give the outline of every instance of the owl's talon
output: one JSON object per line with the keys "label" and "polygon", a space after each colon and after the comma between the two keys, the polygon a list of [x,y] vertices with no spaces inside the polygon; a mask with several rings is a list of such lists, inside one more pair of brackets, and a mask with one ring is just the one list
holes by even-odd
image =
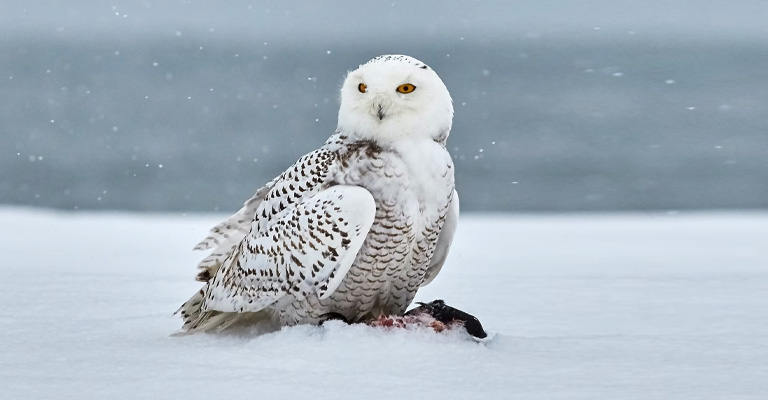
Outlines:
{"label": "owl's talon", "polygon": [[336,320],[341,321],[349,325],[353,324],[343,315],[339,313],[335,312],[330,312],[320,315],[320,320],[319,325],[322,326],[325,322],[333,320]]}

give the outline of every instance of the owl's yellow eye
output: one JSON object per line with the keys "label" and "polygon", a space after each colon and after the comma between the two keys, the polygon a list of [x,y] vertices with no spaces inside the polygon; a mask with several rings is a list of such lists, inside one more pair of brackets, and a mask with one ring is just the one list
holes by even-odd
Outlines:
{"label": "owl's yellow eye", "polygon": [[407,83],[399,86],[396,90],[396,91],[400,93],[407,94],[412,92],[417,88],[412,84]]}
{"label": "owl's yellow eye", "polygon": [[358,86],[358,90],[362,93],[366,93],[367,89],[367,85],[363,83],[360,83]]}

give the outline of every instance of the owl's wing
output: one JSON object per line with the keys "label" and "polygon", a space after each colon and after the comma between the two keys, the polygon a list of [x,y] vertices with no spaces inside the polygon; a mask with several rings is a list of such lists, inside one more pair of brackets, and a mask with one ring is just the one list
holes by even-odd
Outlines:
{"label": "owl's wing", "polygon": [[298,200],[275,214],[266,228],[251,231],[238,245],[236,249],[224,262],[219,270],[203,289],[203,311],[242,312],[256,312],[284,298],[290,302],[316,292],[320,298],[325,298],[334,292],[350,268],[368,233],[374,220],[376,208],[372,195],[366,189],[355,186],[337,185]]}
{"label": "owl's wing", "polygon": [[454,190],[444,224],[438,238],[435,250],[423,280],[420,286],[425,286],[432,282],[439,272],[444,264],[453,240],[458,221],[459,211],[459,198],[457,192]]}
{"label": "owl's wing", "polygon": [[264,186],[257,190],[253,197],[246,201],[241,209],[237,212],[209,230],[209,236],[204,239],[194,246],[194,250],[202,250],[209,249],[222,243],[228,240],[232,233],[240,232],[244,234],[247,233],[254,218],[257,209],[277,179],[275,179]]}
{"label": "owl's wing", "polygon": [[195,246],[193,250],[203,250],[213,248],[211,254],[200,262],[197,267],[201,270],[196,277],[198,281],[207,281],[212,277],[223,262],[250,230],[258,208],[274,185],[278,178],[276,178],[256,191],[253,197],[249,199],[239,211],[209,230],[209,235]]}

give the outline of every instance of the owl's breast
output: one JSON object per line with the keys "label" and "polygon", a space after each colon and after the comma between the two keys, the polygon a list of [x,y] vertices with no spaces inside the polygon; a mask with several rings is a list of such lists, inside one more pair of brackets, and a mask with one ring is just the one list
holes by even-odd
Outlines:
{"label": "owl's breast", "polygon": [[394,209],[407,215],[428,214],[438,213],[447,204],[454,189],[454,178],[453,163],[449,154],[443,147],[431,140],[409,141],[392,149],[384,149],[374,154],[365,154],[350,162],[338,181],[366,188],[373,196],[379,206],[384,206],[391,211]]}
{"label": "owl's breast", "polygon": [[420,213],[426,217],[430,214],[439,213],[447,204],[454,189],[454,167],[450,155],[443,146],[431,140],[412,140],[399,144],[396,150],[401,161],[408,181],[407,189],[419,204]]}

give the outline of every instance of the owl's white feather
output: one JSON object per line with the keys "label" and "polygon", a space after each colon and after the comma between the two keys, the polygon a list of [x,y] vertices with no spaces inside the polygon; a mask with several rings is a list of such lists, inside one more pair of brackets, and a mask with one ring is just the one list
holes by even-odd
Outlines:
{"label": "owl's white feather", "polygon": [[210,234],[195,249],[213,249],[212,254],[201,262],[198,279],[206,282],[205,286],[180,308],[187,332],[222,329],[243,320],[258,321],[269,319],[283,325],[318,322],[326,313],[338,313],[350,320],[359,321],[387,314],[401,315],[411,302],[418,288],[431,282],[443,266],[452,241],[458,216],[458,197],[454,189],[453,163],[444,146],[451,127],[453,112],[451,99],[444,84],[433,70],[419,61],[407,56],[380,56],[349,73],[342,87],[338,131],[319,149],[308,154],[257,192],[240,211],[212,229]]}

